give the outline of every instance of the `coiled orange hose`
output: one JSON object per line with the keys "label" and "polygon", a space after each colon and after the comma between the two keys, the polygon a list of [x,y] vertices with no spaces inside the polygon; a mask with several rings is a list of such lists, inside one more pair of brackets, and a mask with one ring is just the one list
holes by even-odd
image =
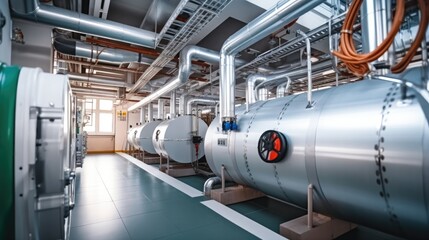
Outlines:
{"label": "coiled orange hose", "polygon": [[[342,60],[350,72],[357,76],[363,76],[370,72],[369,63],[375,61],[387,51],[393,42],[396,35],[399,32],[405,12],[405,0],[397,0],[396,5],[396,12],[392,24],[391,29],[382,43],[369,53],[360,54],[356,52],[353,39],[353,25],[358,15],[359,9],[363,1],[364,0],[354,0],[352,3],[348,12],[342,28],[341,34],[339,51],[334,51],[333,54]],[[400,63],[392,67],[392,72],[400,72],[404,70],[412,59],[416,52],[425,34],[428,22],[428,8],[425,0],[419,0],[419,6],[422,13],[422,16],[417,36],[410,49],[401,61]]]}

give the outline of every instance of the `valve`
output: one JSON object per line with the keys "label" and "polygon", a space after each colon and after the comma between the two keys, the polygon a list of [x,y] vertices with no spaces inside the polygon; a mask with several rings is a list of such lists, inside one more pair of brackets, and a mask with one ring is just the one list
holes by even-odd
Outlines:
{"label": "valve", "polygon": [[229,120],[231,121],[223,121],[222,124],[222,129],[223,131],[227,131],[229,130],[234,131],[238,129],[238,127],[235,121],[233,120]]}
{"label": "valve", "polygon": [[287,143],[286,139],[283,134],[277,131],[272,130],[268,130],[263,133],[260,138],[258,142],[258,153],[261,159],[266,162],[271,163],[275,163],[281,161],[285,156],[287,152]]}

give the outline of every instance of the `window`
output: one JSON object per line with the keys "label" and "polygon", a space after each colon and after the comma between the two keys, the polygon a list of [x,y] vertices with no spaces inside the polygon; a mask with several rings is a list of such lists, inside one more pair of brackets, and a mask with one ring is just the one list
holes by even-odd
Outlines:
{"label": "window", "polygon": [[84,130],[93,135],[114,134],[114,114],[113,101],[106,99],[97,99],[85,99],[85,123]]}

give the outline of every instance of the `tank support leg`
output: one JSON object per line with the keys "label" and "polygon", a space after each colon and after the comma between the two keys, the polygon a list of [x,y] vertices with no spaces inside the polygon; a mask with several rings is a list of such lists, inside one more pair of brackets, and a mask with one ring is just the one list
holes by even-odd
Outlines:
{"label": "tank support leg", "polygon": [[310,184],[308,186],[308,195],[307,212],[307,225],[310,230],[313,226],[313,186],[314,185]]}
{"label": "tank support leg", "polygon": [[224,176],[225,169],[224,165],[222,165],[221,172],[221,186],[222,186],[221,190],[222,188],[221,192],[224,193],[225,191],[225,174]]}

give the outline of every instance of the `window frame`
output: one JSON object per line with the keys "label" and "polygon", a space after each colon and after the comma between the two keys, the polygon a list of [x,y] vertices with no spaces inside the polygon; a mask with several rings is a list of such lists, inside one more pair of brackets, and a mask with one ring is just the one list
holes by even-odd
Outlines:
{"label": "window frame", "polygon": [[[86,132],[89,134],[87,135],[98,136],[114,136],[115,134],[115,127],[116,123],[115,112],[114,99],[105,98],[91,97],[87,97],[89,98],[85,98],[85,105],[86,107],[86,102],[91,99],[94,99],[95,101],[94,107],[91,111],[91,112],[95,117],[95,131],[91,132]],[[100,132],[100,113],[110,113],[112,117],[112,131],[110,132]],[[100,110],[100,100],[107,100],[112,101],[112,109],[110,110]],[[85,113],[89,112],[89,111],[85,109]]]}

